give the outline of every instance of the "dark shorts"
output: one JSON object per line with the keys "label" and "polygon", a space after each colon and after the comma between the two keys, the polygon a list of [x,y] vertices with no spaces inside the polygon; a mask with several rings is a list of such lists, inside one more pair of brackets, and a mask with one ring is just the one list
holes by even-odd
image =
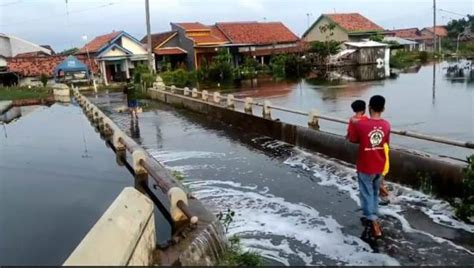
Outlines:
{"label": "dark shorts", "polygon": [[134,99],[136,100],[128,100],[128,107],[131,108],[137,108],[138,106],[138,100]]}

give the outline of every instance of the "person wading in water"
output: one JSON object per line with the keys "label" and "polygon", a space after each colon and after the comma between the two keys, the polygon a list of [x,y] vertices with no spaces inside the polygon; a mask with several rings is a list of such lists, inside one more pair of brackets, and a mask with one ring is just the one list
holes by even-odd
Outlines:
{"label": "person wading in water", "polygon": [[371,97],[369,104],[369,108],[370,118],[366,120],[360,120],[354,123],[353,128],[348,134],[349,141],[359,144],[357,163],[357,173],[363,217],[360,219],[365,226],[370,229],[370,233],[373,238],[378,239],[382,237],[382,229],[378,220],[378,208],[379,190],[387,160],[384,148],[385,144],[389,145],[390,137],[390,126],[389,122],[381,118],[385,108],[385,98],[379,95]]}

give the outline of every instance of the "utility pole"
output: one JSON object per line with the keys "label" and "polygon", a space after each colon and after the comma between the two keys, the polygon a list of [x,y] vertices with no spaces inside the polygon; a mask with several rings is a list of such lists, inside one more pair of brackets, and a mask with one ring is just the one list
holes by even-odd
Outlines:
{"label": "utility pole", "polygon": [[436,0],[433,0],[433,52],[436,52],[437,39],[436,36]]}
{"label": "utility pole", "polygon": [[149,4],[149,0],[145,0],[146,16],[147,36],[147,43],[148,59],[149,67],[150,71],[154,73],[156,71],[155,67],[153,54],[152,47],[151,30],[150,15]]}

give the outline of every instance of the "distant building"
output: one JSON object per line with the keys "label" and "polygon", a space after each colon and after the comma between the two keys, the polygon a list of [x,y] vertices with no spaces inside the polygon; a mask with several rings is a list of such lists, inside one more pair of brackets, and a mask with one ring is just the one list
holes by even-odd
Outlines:
{"label": "distant building", "polygon": [[[362,41],[374,35],[383,33],[384,29],[367,18],[358,13],[334,13],[332,14],[322,14],[304,34],[303,33],[302,39],[307,42],[333,40],[343,42],[348,42],[346,41],[355,42]],[[325,33],[321,31],[320,26],[334,24],[336,28],[332,31],[333,35],[330,36],[330,32]]]}
{"label": "distant building", "polygon": [[395,36],[385,36],[383,40],[383,42],[390,44],[391,43],[397,45],[392,45],[391,48],[396,50],[415,51],[419,51],[420,49],[421,44],[419,42],[410,40]]}
{"label": "distant building", "polygon": [[7,58],[14,57],[19,54],[26,53],[39,52],[43,53],[47,55],[51,55],[51,51],[31,42],[25,40],[14,36],[0,33],[0,70],[5,70],[7,63]]}
{"label": "distant building", "polygon": [[110,82],[122,82],[132,77],[134,69],[138,64],[147,64],[148,59],[146,50],[142,43],[124,31],[118,31],[96,37],[79,50],[76,55],[87,57],[88,54],[100,67],[100,71],[103,81],[106,85]]}
{"label": "distant building", "polygon": [[[25,58],[18,55],[15,57],[7,59],[7,68],[8,72],[14,74],[17,78],[16,84],[21,86],[31,85],[40,86],[41,84],[40,79],[41,75],[46,75],[52,82],[55,75],[55,70],[67,57],[63,55],[43,56],[35,56],[27,55]],[[98,73],[98,65],[93,62],[88,60],[86,56],[80,55],[76,57],[84,64],[88,66],[88,69],[95,73]]]}
{"label": "distant building", "polygon": [[[164,61],[169,62],[174,66],[181,63],[191,70],[200,68],[204,62],[211,63],[214,57],[221,48],[228,50],[232,56],[233,63],[237,66],[242,63],[246,56],[253,57],[262,63],[269,62],[271,56],[283,53],[292,53],[301,51],[302,45],[299,38],[283,24],[279,22],[229,22],[219,23],[209,26],[197,22],[191,23],[171,23],[172,31],[152,35],[152,43],[158,66]],[[146,37],[144,37],[141,42],[146,44]]]}
{"label": "distant building", "polygon": [[442,39],[447,37],[447,30],[445,26],[436,26],[435,31],[433,31],[433,27],[427,27],[420,30],[417,28],[411,28],[401,29],[387,30],[384,34],[388,36],[397,37],[417,42],[418,44],[417,50],[422,51],[426,50],[431,51],[433,50],[433,41],[434,35],[436,32],[437,39],[440,45]]}

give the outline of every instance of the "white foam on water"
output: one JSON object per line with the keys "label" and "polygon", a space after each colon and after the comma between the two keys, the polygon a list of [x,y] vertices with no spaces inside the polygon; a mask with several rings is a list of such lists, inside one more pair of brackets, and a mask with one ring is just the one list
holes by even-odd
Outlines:
{"label": "white foam on water", "polygon": [[[445,201],[439,200],[420,192],[404,186],[395,183],[385,182],[393,189],[392,193],[396,195],[397,202],[384,208],[380,208],[379,212],[383,215],[391,216],[399,220],[402,225],[405,232],[410,232],[423,234],[428,236],[438,243],[447,243],[456,248],[467,252],[474,255],[473,252],[448,240],[420,230],[414,229],[402,214],[403,210],[403,206],[407,207],[418,208],[435,222],[441,225],[452,228],[460,229],[472,233],[474,230],[474,226],[461,222],[454,218],[454,208]],[[286,163],[293,167],[300,167],[305,170],[311,170],[314,176],[320,180],[319,184],[326,186],[333,186],[344,192],[348,193],[353,200],[360,206],[360,202],[357,182],[354,178],[356,173],[355,169],[321,157],[313,155],[299,149],[297,149],[299,155],[287,159]],[[315,166],[308,167],[307,159]],[[425,206],[419,207],[420,202]]]}
{"label": "white foam on water", "polygon": [[[360,239],[342,232],[342,226],[331,217],[322,217],[317,210],[304,204],[294,204],[251,186],[244,186],[239,183],[227,181],[187,181],[187,186],[191,188],[196,197],[215,206],[216,211],[224,211],[229,208],[237,212],[229,229],[229,235],[240,234],[243,243],[252,249],[263,250],[266,256],[282,263],[286,263],[287,256],[294,255],[303,260],[307,265],[316,264],[313,260],[322,255],[329,259],[333,259],[336,263],[360,265],[399,265],[396,260],[386,255],[372,253],[370,247]],[[270,247],[268,240],[255,238],[271,236],[283,239],[289,244],[282,244]],[[311,252],[304,253],[288,245],[292,244],[313,248]],[[246,240],[250,235],[252,240]]]}
{"label": "white foam on water", "polygon": [[225,153],[206,152],[196,151],[165,151],[151,150],[151,149],[147,151],[151,154],[152,158],[153,157],[162,163],[167,163],[172,162],[189,159],[204,158],[212,158],[221,157],[225,156]]}

